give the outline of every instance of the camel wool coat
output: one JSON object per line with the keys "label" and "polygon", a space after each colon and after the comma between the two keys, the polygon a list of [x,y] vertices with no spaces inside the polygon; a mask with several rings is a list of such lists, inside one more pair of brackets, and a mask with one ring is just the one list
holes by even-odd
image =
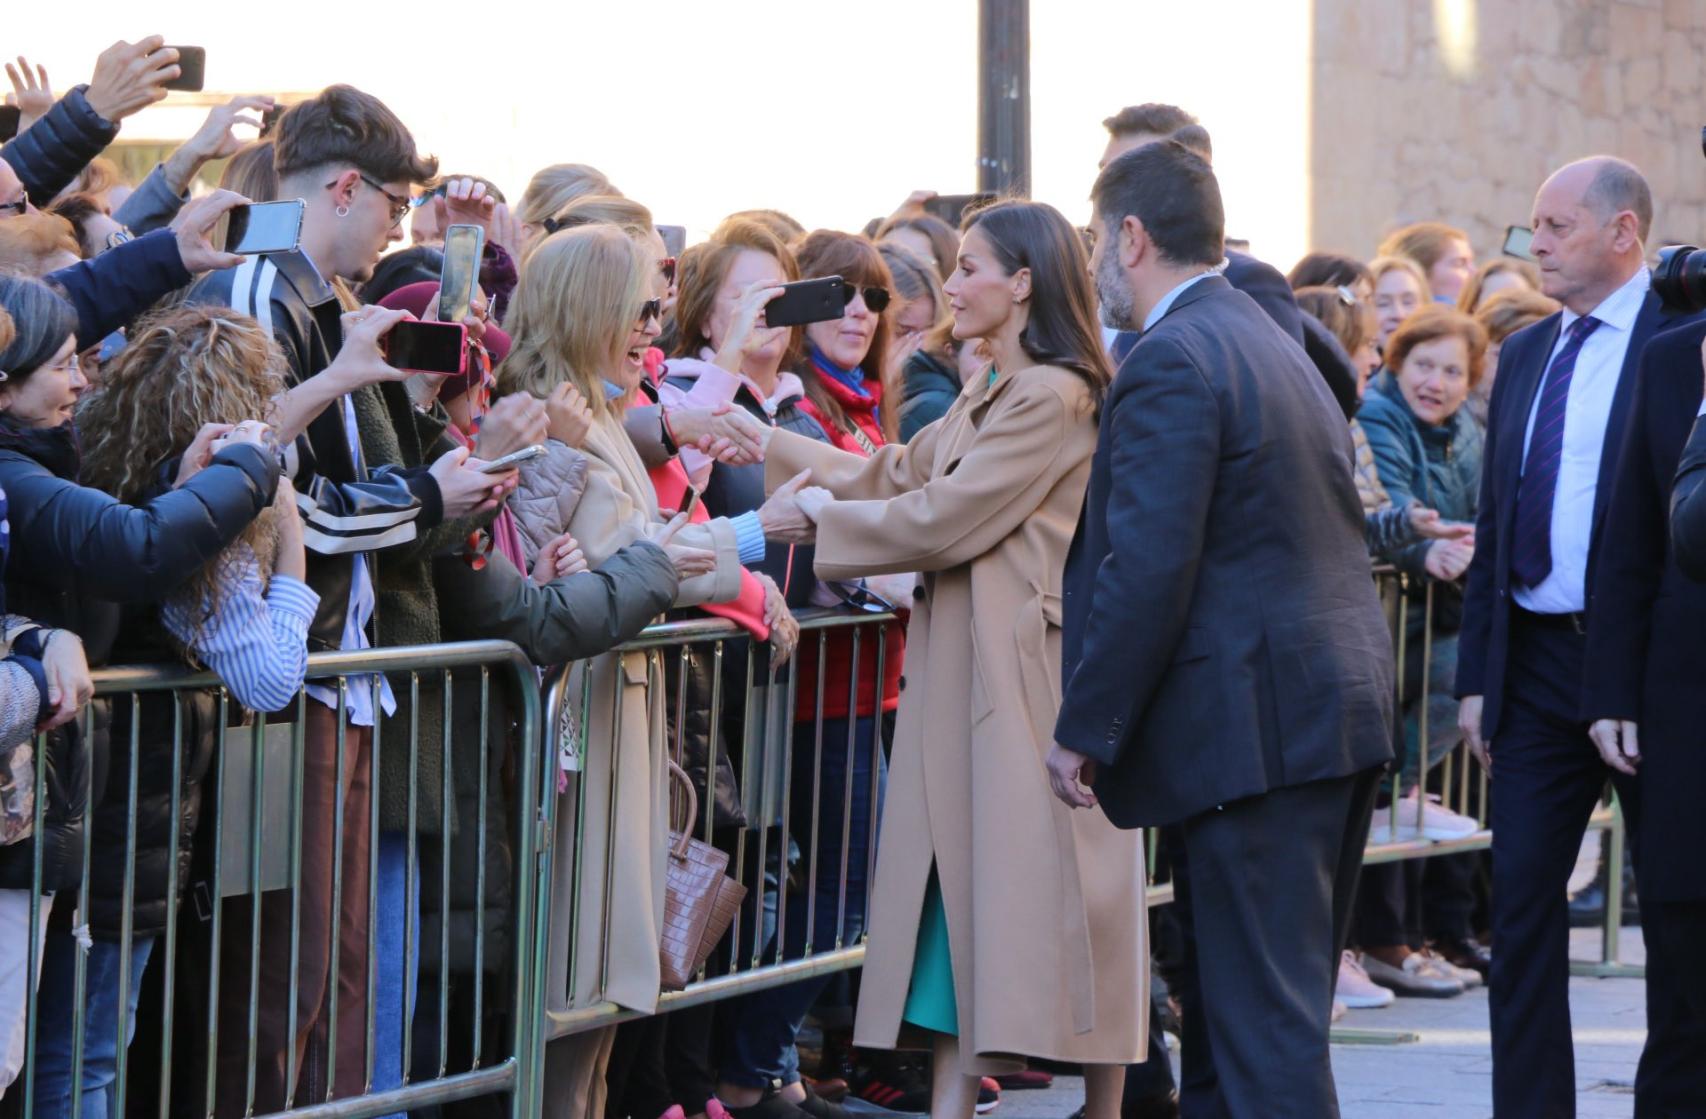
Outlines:
{"label": "camel wool coat", "polygon": [[835,496],[817,526],[816,571],[825,580],[914,571],[922,573],[907,635],[907,670],[882,817],[855,1042],[861,1046],[897,1047],[931,866],[936,865],[947,922],[958,1014],[962,1072],[983,1076],[1009,1070],[1024,1055],[1073,1062],[1123,1064],[1141,1060],[1146,1047],[1148,969],[1145,882],[1139,832],[1118,830],[1098,811],[1073,811],[1052,794],[1044,765],[1061,696],[1060,591],[1064,566],[1086,492],[1098,430],[1093,397],[1082,377],[1058,367],[1038,366],[967,386],[948,413],[905,445],[887,445],[867,460],[779,431],[767,451],[767,485],[773,489],[804,468]]}
{"label": "camel wool coat", "polygon": [[[609,653],[575,665],[568,694],[579,698],[589,677],[591,704],[584,723],[584,768],[559,801],[554,841],[552,894],[549,900],[548,1009],[584,1006],[606,999],[645,1013],[655,1009],[660,987],[659,958],[668,831],[663,678],[661,669],[647,653]],[[614,410],[598,417],[585,443],[585,489],[564,526],[548,502],[526,500],[562,483],[565,465],[580,453],[552,440],[546,457],[522,466],[518,525],[530,565],[543,545],[566,528],[580,544],[589,566],[597,567],[622,547],[649,536],[660,522],[656,495],[645,467]],[[718,564],[711,573],[682,581],[675,606],[729,601],[739,595],[741,570],[734,530],[724,519],[682,527],[678,542],[716,551]],[[576,807],[584,794],[584,818],[577,818]],[[607,865],[609,908],[605,909]]]}

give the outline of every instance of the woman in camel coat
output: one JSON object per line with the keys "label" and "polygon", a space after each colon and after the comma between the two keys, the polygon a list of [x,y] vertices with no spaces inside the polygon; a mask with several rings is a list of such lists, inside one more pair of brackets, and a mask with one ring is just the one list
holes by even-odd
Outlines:
{"label": "woman in camel coat", "polygon": [[[1052,207],[1017,201],[991,208],[967,231],[957,271],[948,284],[957,338],[985,339],[996,368],[968,385],[945,417],[902,445],[863,460],[778,431],[766,449],[767,484],[775,488],[805,469],[818,489],[800,493],[800,506],[817,521],[816,573],[829,580],[900,571],[923,572],[908,632],[908,667],[882,820],[856,1043],[895,1048],[906,1024],[935,1028],[934,1116],[972,1115],[979,1076],[1009,1070],[1025,1055],[1089,1065],[1089,1119],[1117,1116],[1123,1065],[1141,1059],[1146,1044],[1147,992],[1145,885],[1138,833],[1116,829],[1099,813],[1074,813],[1052,795],[1044,766],[1060,697],[1060,585],[1081,508],[1097,436],[1096,408],[1110,376],[1095,327],[1087,264],[1076,234]],[[929,959],[952,961],[934,985]],[[933,985],[944,996],[927,1012]]]}

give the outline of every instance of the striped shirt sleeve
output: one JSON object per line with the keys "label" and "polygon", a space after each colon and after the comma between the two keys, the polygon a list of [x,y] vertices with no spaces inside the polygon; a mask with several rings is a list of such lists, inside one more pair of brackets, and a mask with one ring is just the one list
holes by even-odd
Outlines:
{"label": "striped shirt sleeve", "polygon": [[290,704],[302,686],[306,670],[308,629],[318,606],[319,596],[298,579],[275,573],[263,594],[258,563],[246,548],[225,567],[222,582],[223,600],[198,630],[197,622],[207,614],[208,601],[192,602],[180,594],[168,600],[161,610],[165,626],[222,678],[238,701],[256,711],[278,711]]}

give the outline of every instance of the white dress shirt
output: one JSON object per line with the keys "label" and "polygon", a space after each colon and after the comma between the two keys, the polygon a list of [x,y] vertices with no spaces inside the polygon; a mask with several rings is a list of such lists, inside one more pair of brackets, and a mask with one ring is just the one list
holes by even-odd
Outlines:
{"label": "white dress shirt", "polygon": [[[1576,361],[1565,408],[1563,442],[1550,528],[1552,566],[1549,574],[1537,587],[1515,587],[1514,596],[1519,606],[1536,613],[1557,614],[1582,612],[1586,606],[1585,582],[1596,494],[1607,426],[1633,329],[1650,287],[1650,273],[1643,267],[1590,313],[1602,323],[1584,342]],[[1556,344],[1546,363],[1548,368],[1566,343],[1570,329],[1580,316],[1565,308]],[[1524,464],[1544,389],[1537,390],[1525,433]]]}

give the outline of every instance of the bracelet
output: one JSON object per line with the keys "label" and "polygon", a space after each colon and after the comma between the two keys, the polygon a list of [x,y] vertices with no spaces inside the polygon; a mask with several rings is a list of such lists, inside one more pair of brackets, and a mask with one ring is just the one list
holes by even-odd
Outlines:
{"label": "bracelet", "polygon": [[669,421],[669,409],[660,405],[659,412],[662,441],[667,452],[671,455],[679,454],[680,445]]}

